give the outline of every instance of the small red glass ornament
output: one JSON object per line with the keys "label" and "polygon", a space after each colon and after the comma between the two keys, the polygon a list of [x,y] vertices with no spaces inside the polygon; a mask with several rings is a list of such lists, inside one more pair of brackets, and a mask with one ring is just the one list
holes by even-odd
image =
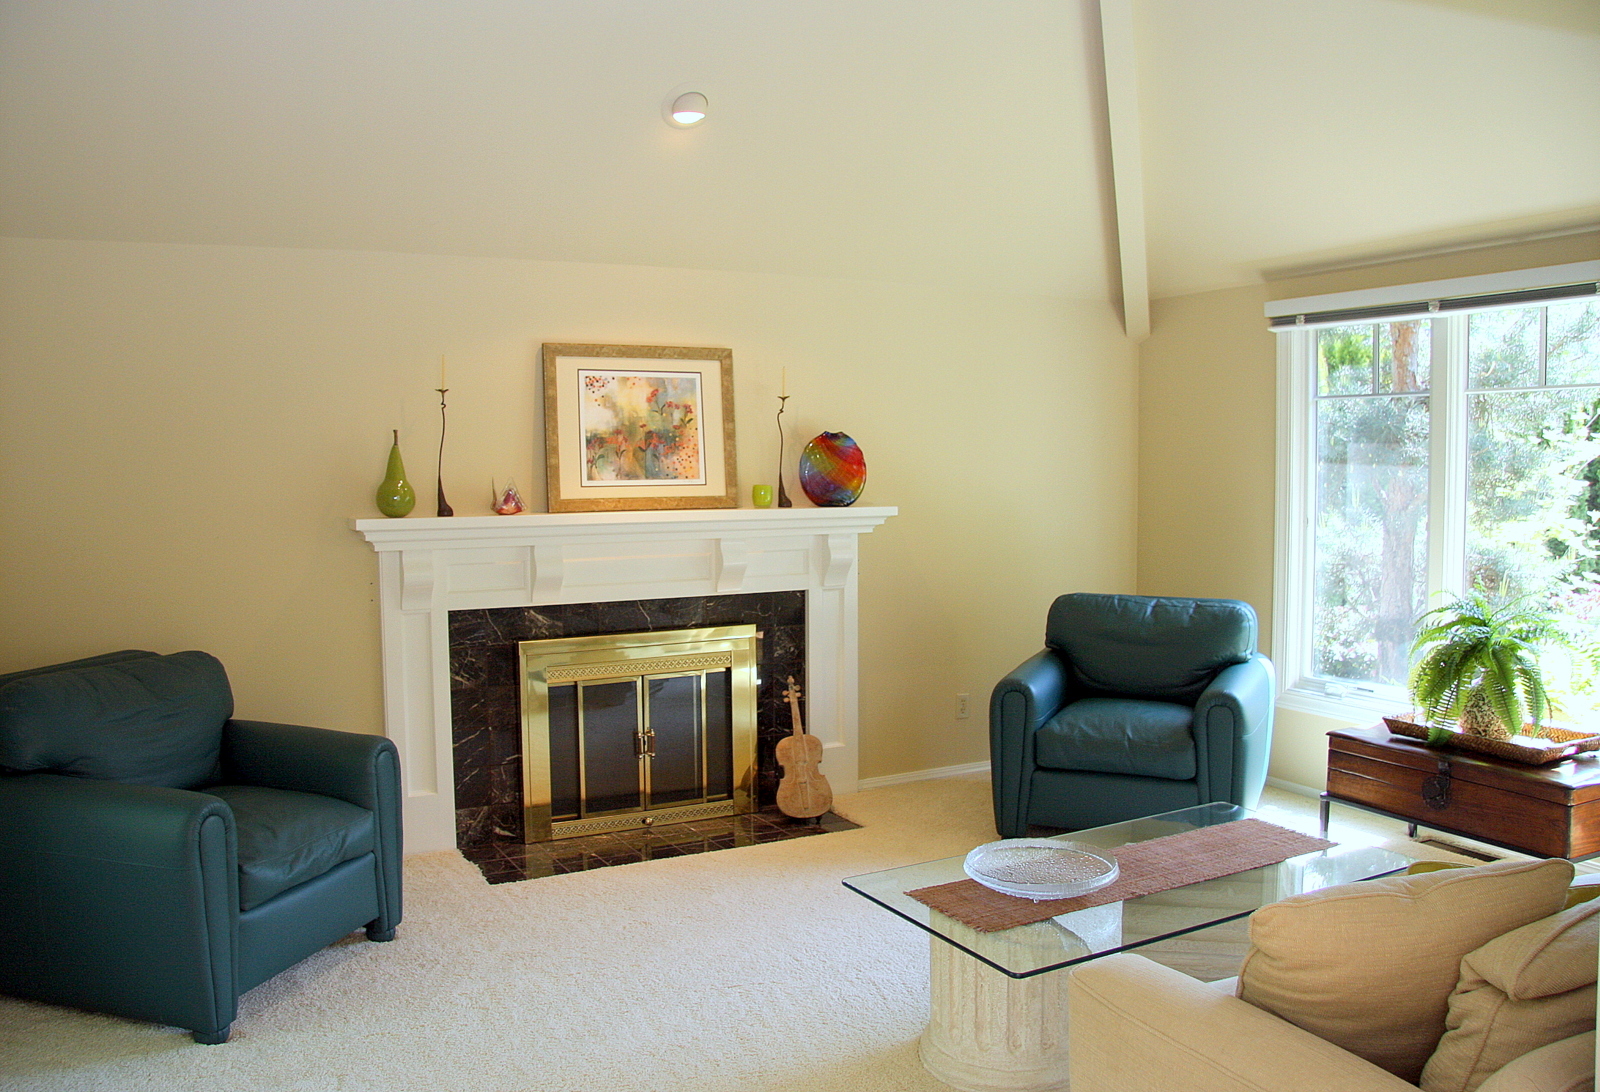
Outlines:
{"label": "small red glass ornament", "polygon": [[510,515],[519,514],[525,511],[525,505],[513,480],[503,490],[499,490],[491,483],[492,488],[495,492],[495,498],[492,505],[494,513],[502,515]]}

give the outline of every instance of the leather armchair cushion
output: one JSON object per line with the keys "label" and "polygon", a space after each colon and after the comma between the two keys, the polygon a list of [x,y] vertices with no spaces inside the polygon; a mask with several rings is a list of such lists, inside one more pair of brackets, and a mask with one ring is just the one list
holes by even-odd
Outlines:
{"label": "leather armchair cushion", "polygon": [[16,771],[47,771],[74,776],[183,789],[196,788],[217,777],[223,725],[234,711],[231,690],[222,663],[204,652],[193,651],[96,662],[65,670],[22,675],[0,685],[0,766]]}
{"label": "leather armchair cushion", "polygon": [[1041,727],[1035,737],[1035,763],[1044,768],[1159,777],[1187,781],[1197,776],[1195,749],[1191,731],[1193,709],[1169,702],[1103,698],[1088,698],[1070,703]]}
{"label": "leather armchair cushion", "polygon": [[1075,680],[1083,689],[1110,694],[1193,704],[1209,682],[1224,667],[1247,660],[1256,648],[1257,630],[1255,614],[1247,604],[1232,600],[1185,599],[1075,593],[1056,598],[1047,619],[1046,644],[1069,660]]}
{"label": "leather armchair cushion", "polygon": [[375,850],[375,817],[370,810],[329,797],[286,790],[244,785],[218,785],[203,790],[225,801],[233,811],[237,835],[240,881],[240,910],[246,911],[307,880],[320,875],[339,864]]}

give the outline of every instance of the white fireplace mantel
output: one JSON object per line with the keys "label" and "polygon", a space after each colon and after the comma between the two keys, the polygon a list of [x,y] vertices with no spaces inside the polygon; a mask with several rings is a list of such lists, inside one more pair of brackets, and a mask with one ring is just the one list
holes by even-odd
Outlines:
{"label": "white fireplace mantel", "polygon": [[407,853],[456,848],[448,635],[450,610],[619,601],[797,590],[806,592],[807,728],[824,742],[823,770],[836,794],[855,791],[858,775],[857,540],[897,513],[896,507],[837,508],[739,509],[352,520],[352,525],[378,552],[386,733],[399,748],[406,795],[404,835]]}

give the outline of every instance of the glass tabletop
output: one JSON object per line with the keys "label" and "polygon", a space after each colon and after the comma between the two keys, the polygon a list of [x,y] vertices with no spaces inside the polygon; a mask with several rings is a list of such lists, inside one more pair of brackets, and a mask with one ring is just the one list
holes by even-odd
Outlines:
{"label": "glass tabletop", "polygon": [[[991,933],[976,931],[909,896],[907,892],[968,878],[963,869],[965,854],[844,879],[843,885],[995,969],[1015,978],[1024,978],[1081,963],[1111,953],[1125,951],[1244,917],[1263,906],[1294,894],[1398,872],[1412,862],[1403,855],[1371,845],[1353,843],[1290,858],[1282,863],[1069,913],[1034,924]],[[1056,836],[1058,840],[1110,848],[1246,818],[1259,818],[1253,811],[1233,804],[1215,803]]]}

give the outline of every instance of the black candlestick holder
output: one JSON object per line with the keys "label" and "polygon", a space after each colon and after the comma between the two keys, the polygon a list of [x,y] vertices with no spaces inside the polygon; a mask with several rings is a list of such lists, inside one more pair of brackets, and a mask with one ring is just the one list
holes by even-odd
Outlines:
{"label": "black candlestick holder", "polygon": [[779,395],[780,405],[776,418],[779,441],[778,470],[777,479],[777,506],[781,508],[794,507],[784,487],[784,460],[783,456],[784,438],[781,420],[789,395]]}
{"label": "black candlestick holder", "polygon": [[437,508],[436,515],[440,517],[450,517],[454,515],[453,510],[447,501],[442,482],[442,459],[444,447],[447,422],[446,417],[446,395],[448,388],[440,388],[436,389],[440,396],[441,422],[441,433],[436,474],[437,478]]}

